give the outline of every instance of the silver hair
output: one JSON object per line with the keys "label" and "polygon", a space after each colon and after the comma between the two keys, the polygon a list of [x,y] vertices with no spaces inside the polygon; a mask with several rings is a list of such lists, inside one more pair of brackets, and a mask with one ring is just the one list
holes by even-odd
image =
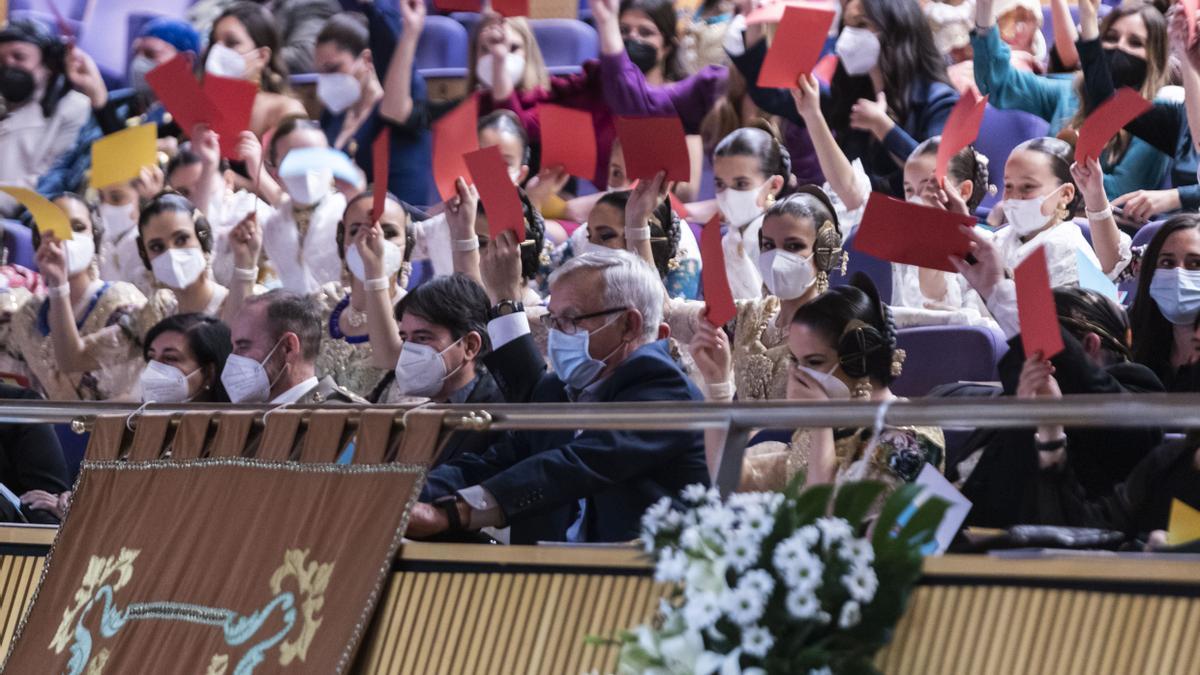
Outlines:
{"label": "silver hair", "polygon": [[642,341],[649,342],[657,338],[663,314],[664,291],[661,279],[655,270],[641,258],[628,251],[614,249],[607,252],[590,252],[571,258],[550,275],[549,282],[552,286],[561,279],[585,270],[599,270],[604,281],[603,298],[606,308],[624,307],[639,310],[643,321]]}

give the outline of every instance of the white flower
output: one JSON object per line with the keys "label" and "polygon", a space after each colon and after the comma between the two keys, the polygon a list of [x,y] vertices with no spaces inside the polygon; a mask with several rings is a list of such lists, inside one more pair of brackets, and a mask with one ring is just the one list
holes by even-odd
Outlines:
{"label": "white flower", "polygon": [[671,673],[694,672],[699,655],[704,651],[703,638],[697,630],[688,630],[680,634],[663,639],[660,644],[661,656],[666,667],[666,671]]}
{"label": "white flower", "polygon": [[769,597],[774,588],[775,582],[771,575],[765,571],[760,569],[756,569],[745,573],[738,582],[737,586],[739,589],[748,588],[759,594],[765,599]]}
{"label": "white flower", "polygon": [[692,505],[699,505],[706,502],[712,503],[716,503],[720,501],[719,493],[716,489],[707,487],[699,483],[686,486],[682,493],[682,499]]}
{"label": "white flower", "polygon": [[774,638],[768,630],[760,626],[753,626],[744,630],[742,634],[742,649],[748,655],[760,658],[764,658],[774,643]]}
{"label": "white flower", "polygon": [[816,527],[819,529],[824,540],[824,545],[827,550],[833,543],[852,538],[853,532],[848,522],[844,518],[822,517],[816,520]]}
{"label": "white flower", "polygon": [[721,614],[718,594],[707,592],[700,592],[690,596],[683,608],[683,616],[689,628],[695,630],[701,630],[715,623]]}
{"label": "white flower", "polygon": [[682,513],[675,510],[671,510],[664,516],[660,525],[660,530],[667,530],[671,531],[679,529],[683,524],[684,518]]}
{"label": "white flower", "polygon": [[866,604],[871,602],[878,588],[878,578],[873,569],[868,565],[852,565],[850,570],[841,577],[841,582],[853,599],[859,603]]}
{"label": "white flower", "polygon": [[725,548],[725,555],[730,567],[739,573],[743,572],[757,562],[761,550],[757,541],[745,535],[736,535],[730,538]]}
{"label": "white flower", "polygon": [[797,530],[792,536],[797,538],[805,544],[807,548],[813,548],[819,543],[821,536],[821,532],[815,525],[805,525]]}
{"label": "white flower", "polygon": [[870,541],[864,538],[856,538],[843,543],[838,556],[852,565],[866,566],[874,562],[875,557],[873,547]]}
{"label": "white flower", "polygon": [[699,560],[693,559],[688,566],[685,576],[686,587],[685,591],[688,595],[705,592],[719,595],[729,588],[726,580],[727,564],[721,560],[712,561],[703,559]]}
{"label": "white flower", "polygon": [[839,628],[844,629],[848,629],[857,625],[861,619],[861,609],[858,602],[852,600],[845,603],[842,607],[839,615],[838,624]]}
{"label": "white flower", "polygon": [[660,552],[655,571],[655,581],[659,583],[674,583],[682,581],[688,568],[688,557],[680,549],[666,548]]}
{"label": "white flower", "polygon": [[794,534],[779,544],[774,551],[772,562],[789,587],[810,591],[819,585],[824,569],[823,563],[817,556],[813,555],[798,534]]}
{"label": "white flower", "polygon": [[766,598],[751,588],[739,585],[736,589],[728,591],[722,595],[723,612],[732,620],[739,625],[747,625],[752,624],[760,619],[765,608]]}
{"label": "white flower", "polygon": [[809,671],[808,675],[832,675],[832,670],[828,667],[823,667],[819,669],[813,669]]}
{"label": "white flower", "polygon": [[684,529],[680,537],[680,546],[687,551],[695,553],[699,553],[703,545],[702,538],[698,529],[694,527],[689,527]]}
{"label": "white flower", "polygon": [[705,531],[722,535],[732,529],[735,517],[732,511],[717,503],[699,507],[696,511],[699,524]]}
{"label": "white flower", "polygon": [[820,604],[814,593],[794,590],[787,594],[785,605],[788,611],[795,619],[811,619],[817,617],[820,610]]}
{"label": "white flower", "polygon": [[759,539],[764,538],[771,533],[775,523],[774,517],[766,513],[764,509],[757,508],[747,509],[742,515],[739,529],[746,532]]}

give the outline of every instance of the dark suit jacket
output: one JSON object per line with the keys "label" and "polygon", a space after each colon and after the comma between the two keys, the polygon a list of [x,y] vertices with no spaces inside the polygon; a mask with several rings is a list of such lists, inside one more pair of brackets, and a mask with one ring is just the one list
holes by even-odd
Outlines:
{"label": "dark suit jacket", "polygon": [[[561,541],[577,516],[578,500],[586,499],[585,530],[587,541],[626,541],[638,537],[641,517],[646,508],[665,495],[675,499],[683,488],[694,483],[709,484],[702,433],[696,432],[639,432],[606,430],[598,431],[524,431],[507,433],[483,455],[465,455],[430,472],[423,498],[431,499],[480,484],[496,498],[512,528],[512,543],[535,543],[540,540]],[[598,386],[597,402],[702,401],[701,393],[670,357],[666,341],[658,341],[637,349]],[[529,400],[534,403],[569,403],[565,384],[554,375],[545,375],[536,383]],[[520,389],[520,382],[504,381]]]}
{"label": "dark suit jacket", "polygon": [[[991,527],[1003,527],[1023,523],[1053,524],[1039,505],[1033,488],[1039,473],[1037,452],[1034,447],[1033,430],[995,430],[978,436],[978,446],[984,446],[983,455],[963,487],[963,492],[974,504],[967,524]],[[1162,441],[1160,428],[1070,428],[1066,430],[1068,463],[1079,482],[1090,495],[1104,494],[1125,479],[1142,458]],[[1065,349],[1051,360],[1056,369],[1055,377],[1063,394],[1102,394],[1163,392],[1162,384],[1149,368],[1133,363],[1119,363],[1103,369],[1087,358],[1080,343],[1067,330],[1061,330]],[[999,370],[1006,395],[1014,395],[1025,358],[1020,336],[1010,339],[1008,352],[1000,361]]]}
{"label": "dark suit jacket", "polygon": [[[57,495],[69,489],[67,469],[58,438],[49,424],[0,424],[0,481],[18,496],[36,488]],[[36,393],[30,390],[8,385],[0,385],[0,399],[41,399]],[[29,522],[57,524],[59,519],[49,512],[22,507],[22,513]],[[0,499],[0,521],[20,520],[7,500]]]}

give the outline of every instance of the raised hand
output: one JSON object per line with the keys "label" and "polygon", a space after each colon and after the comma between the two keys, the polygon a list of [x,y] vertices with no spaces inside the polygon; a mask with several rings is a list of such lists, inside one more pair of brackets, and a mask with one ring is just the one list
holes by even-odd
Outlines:
{"label": "raised hand", "polygon": [[874,101],[866,99],[860,99],[851,107],[850,122],[851,128],[867,131],[871,133],[881,140],[891,131],[895,124],[888,114],[886,96],[883,92],[879,92]]}
{"label": "raised hand", "polygon": [[797,88],[790,90],[798,113],[805,121],[821,116],[820,101],[820,88],[816,77],[810,74],[803,74],[798,79]]}
{"label": "raised hand", "polygon": [[690,353],[706,383],[711,384],[718,384],[730,381],[732,374],[732,361],[730,345],[726,335],[722,329],[714,327],[706,320],[701,320],[698,328],[694,335],[690,344]]}
{"label": "raised hand", "polygon": [[102,108],[108,102],[108,91],[98,68],[92,57],[75,45],[68,49],[65,61],[65,69],[67,77],[74,87],[89,98],[94,109]]}
{"label": "raised hand", "polygon": [[252,269],[257,266],[262,248],[262,232],[257,221],[257,216],[256,212],[251,212],[236,225],[230,232],[229,238],[234,257],[235,267],[242,269]]}
{"label": "raised hand", "polygon": [[480,272],[484,286],[493,304],[506,300],[516,301],[522,297],[522,263],[520,248],[513,233],[506,230],[488,244],[481,253]]}
{"label": "raised hand", "polygon": [[640,227],[644,225],[652,212],[667,197],[668,187],[665,171],[659,171],[652,180],[643,180],[633,189],[627,202],[625,214],[626,227]]}
{"label": "raised hand", "polygon": [[571,177],[560,165],[543,169],[525,185],[526,192],[531,202],[540,210],[548,200],[562,190]]}
{"label": "raised hand", "polygon": [[165,184],[165,178],[164,173],[158,165],[143,166],[139,171],[139,176],[133,182],[133,186],[142,200],[147,201],[163,191]]}
{"label": "raised hand", "polygon": [[993,0],[976,0],[975,22],[977,27],[985,28],[989,28],[994,25],[995,19],[993,8]]}
{"label": "raised hand", "polygon": [[220,165],[220,154],[219,135],[206,124],[201,123],[194,126],[191,134],[193,150],[201,161],[202,166],[206,172],[215,172]]}
{"label": "raised hand", "polygon": [[252,131],[244,130],[239,133],[236,151],[238,158],[244,162],[249,173],[252,181],[256,181],[257,173],[262,169],[262,143]]}
{"label": "raised hand", "polygon": [[981,235],[974,227],[962,226],[962,230],[971,241],[968,255],[975,261],[969,264],[966,259],[954,256],[949,257],[951,263],[961,275],[962,274],[985,301],[990,297],[996,286],[1004,277],[1005,266],[999,250],[990,239]]}
{"label": "raised hand", "polygon": [[1077,0],[1080,32],[1080,38],[1084,40],[1093,40],[1099,37],[1098,16],[1100,0]]}
{"label": "raised hand", "polygon": [[68,278],[64,246],[52,236],[43,235],[40,245],[37,250],[35,257],[39,270],[44,278],[48,287],[57,287],[67,282]]}
{"label": "raised hand", "polygon": [[475,225],[479,198],[477,190],[473,183],[469,185],[460,176],[455,183],[456,195],[445,201],[445,216],[452,239],[463,241],[476,238]]}
{"label": "raised hand", "polygon": [[399,9],[402,20],[403,31],[407,35],[419,36],[422,32],[426,16],[426,6],[424,0],[399,0]]}
{"label": "raised hand", "polygon": [[377,221],[368,226],[360,226],[352,240],[352,245],[356,246],[363,263],[364,272],[367,279],[377,279],[385,276],[384,259],[384,237],[382,229]]}
{"label": "raised hand", "polygon": [[[947,211],[964,215],[970,215],[970,211],[959,190],[952,187],[943,186],[932,189],[932,197],[935,205]],[[975,186],[975,189],[984,189],[980,186]]]}
{"label": "raised hand", "polygon": [[1058,384],[1054,377],[1055,369],[1051,362],[1043,359],[1041,353],[1037,352],[1027,358],[1022,368],[1016,394],[1018,398],[1027,399],[1062,399],[1062,394]]}

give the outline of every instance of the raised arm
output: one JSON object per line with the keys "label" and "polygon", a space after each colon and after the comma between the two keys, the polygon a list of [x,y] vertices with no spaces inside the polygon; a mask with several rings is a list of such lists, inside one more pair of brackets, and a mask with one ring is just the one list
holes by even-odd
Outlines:
{"label": "raised arm", "polygon": [[[403,344],[393,313],[392,282],[381,287],[365,288],[368,334],[372,349],[371,363],[375,368],[392,369],[399,359]],[[368,281],[384,278],[386,274],[384,263],[384,237],[382,229],[378,222],[373,222],[370,227],[360,227],[349,245],[357,246],[363,265],[365,275]]]}
{"label": "raised arm", "polygon": [[1058,98],[1058,87],[1071,87],[1070,81],[1056,81],[1015,69],[1011,65],[1011,49],[1000,38],[993,13],[991,0],[978,0],[976,7],[976,29],[971,38],[971,43],[974,50],[974,68],[976,83],[981,93],[990,95],[989,102],[998,108],[1023,110],[1052,122]]}
{"label": "raised arm", "polygon": [[1113,270],[1121,259],[1120,244],[1120,232],[1113,216],[1103,185],[1103,174],[1098,159],[1093,158],[1082,164],[1077,163],[1072,166],[1072,174],[1083,195],[1087,217],[1091,228],[1093,246],[1103,271],[1107,274]]}
{"label": "raised arm", "polygon": [[[831,132],[820,108],[820,89],[816,78],[812,74],[800,76],[797,88],[791,91],[795,109],[806,125],[822,171],[830,185],[848,211],[854,211],[864,203],[864,194],[856,178],[852,164],[846,157]],[[870,186],[866,185],[866,191],[869,196]]]}
{"label": "raised arm", "polygon": [[380,104],[380,114],[394,124],[405,124],[413,113],[414,103],[412,95],[413,69],[416,50],[425,21],[426,9],[423,0],[400,0],[399,5],[403,23],[400,36],[386,71],[383,99]]}
{"label": "raised arm", "polygon": [[100,366],[87,351],[78,329],[71,301],[64,247],[63,243],[49,236],[43,238],[37,252],[36,261],[46,283],[49,305],[48,320],[55,359],[59,370],[64,373],[88,372]]}
{"label": "raised arm", "polygon": [[627,250],[637,254],[653,268],[655,264],[652,251],[650,230],[648,222],[649,217],[656,207],[666,198],[668,185],[665,180],[665,172],[660,171],[653,180],[639,182],[632,192],[625,208],[625,237]]}
{"label": "raised arm", "polygon": [[[1076,40],[1081,38],[1085,40],[1096,39],[1078,36],[1067,0],[1051,0],[1051,17],[1054,40],[1054,49],[1058,54],[1060,61],[1065,68],[1072,70],[1079,64],[1080,56],[1076,49]],[[1080,21],[1082,25],[1085,6],[1089,4],[1090,0],[1079,0]],[[1093,19],[1096,14],[1093,9]]]}
{"label": "raised arm", "polygon": [[262,249],[262,230],[257,221],[257,213],[252,211],[229,232],[230,247],[234,257],[234,268],[228,294],[222,306],[222,320],[229,324],[237,317],[246,299],[253,295],[259,269],[258,263]]}
{"label": "raised arm", "polygon": [[476,188],[473,184],[469,185],[460,177],[455,181],[456,195],[447,201],[444,213],[450,236],[454,272],[462,274],[483,285],[480,267],[479,241],[475,229],[479,196]]}

